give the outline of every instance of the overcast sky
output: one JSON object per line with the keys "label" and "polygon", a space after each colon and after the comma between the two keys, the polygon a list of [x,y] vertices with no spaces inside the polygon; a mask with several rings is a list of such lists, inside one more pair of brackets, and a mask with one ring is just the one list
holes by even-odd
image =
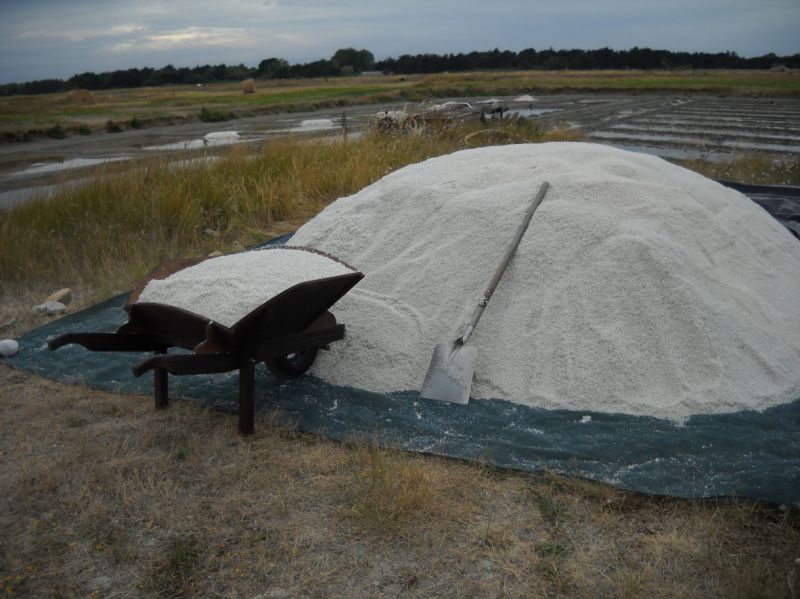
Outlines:
{"label": "overcast sky", "polygon": [[600,48],[628,49],[634,46],[687,51],[734,51],[745,57],[775,52],[780,55],[800,53],[800,0],[479,0],[329,0],[238,0],[216,1],[190,0],[133,1],[57,0],[0,0],[0,83],[69,76],[86,71],[99,72],[132,67],[191,66],[223,63],[256,66],[262,58],[283,57],[293,63],[328,58],[340,47],[367,48],[378,58],[424,52],[445,53],[498,48],[517,51],[527,48],[543,49]]}

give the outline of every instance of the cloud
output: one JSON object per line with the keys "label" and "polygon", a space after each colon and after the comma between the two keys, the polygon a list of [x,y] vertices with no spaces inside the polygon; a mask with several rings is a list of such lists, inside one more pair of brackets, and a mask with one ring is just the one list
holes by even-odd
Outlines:
{"label": "cloud", "polygon": [[244,28],[222,27],[188,27],[186,28],[140,36],[135,39],[113,45],[108,48],[112,51],[117,52],[144,51],[160,51],[171,50],[189,47],[204,47],[234,45],[243,45],[248,43],[250,39],[249,30]]}
{"label": "cloud", "polygon": [[298,45],[303,45],[308,43],[308,39],[304,36],[300,34],[296,33],[288,32],[281,32],[273,35],[273,37],[291,44]]}
{"label": "cloud", "polygon": [[143,25],[127,24],[122,24],[105,28],[71,29],[41,29],[21,32],[15,36],[15,39],[21,41],[29,41],[53,39],[57,40],[60,39],[71,42],[82,42],[94,39],[103,38],[123,37],[148,31],[148,27]]}
{"label": "cloud", "polygon": [[69,0],[0,0],[0,82],[67,76],[71,73],[168,64],[185,65],[226,62],[256,65],[262,57],[281,56],[292,62],[307,62],[331,56],[338,47],[367,48],[380,58],[408,53],[443,53],[498,48],[518,51],[524,48],[629,48],[634,46],[693,51],[733,50],[746,57],[765,53],[792,54],[799,51],[797,31],[800,20],[800,1],[796,0],[612,0],[502,0],[467,2],[461,0],[249,0]]}

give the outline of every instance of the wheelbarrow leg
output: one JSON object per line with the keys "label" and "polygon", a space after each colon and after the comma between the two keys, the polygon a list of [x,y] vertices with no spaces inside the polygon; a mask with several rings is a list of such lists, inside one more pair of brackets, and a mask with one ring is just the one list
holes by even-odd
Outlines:
{"label": "wheelbarrow leg", "polygon": [[252,359],[246,358],[240,362],[239,377],[239,424],[238,426],[240,435],[249,435],[254,433],[254,406],[255,370],[255,363]]}
{"label": "wheelbarrow leg", "polygon": [[[157,366],[154,370],[154,385],[155,409],[166,409],[169,405],[168,382],[168,371],[165,369]],[[167,353],[164,351],[158,351],[157,353],[162,354]]]}

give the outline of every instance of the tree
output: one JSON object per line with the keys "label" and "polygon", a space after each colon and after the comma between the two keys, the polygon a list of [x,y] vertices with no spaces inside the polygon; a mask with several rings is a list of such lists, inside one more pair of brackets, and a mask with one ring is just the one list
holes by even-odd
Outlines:
{"label": "tree", "polygon": [[147,67],[96,73],[86,72],[74,75],[69,80],[52,79],[0,85],[0,96],[47,93],[75,89],[101,89],[239,80],[256,76],[265,78],[318,77],[355,73],[373,69],[402,73],[429,73],[483,69],[518,68],[563,69],[612,69],[631,68],[650,69],[673,68],[716,68],[767,69],[778,63],[793,69],[800,69],[800,54],[781,56],[771,53],[757,57],[745,58],[732,51],[715,53],[681,52],[635,47],[628,50],[614,50],[606,47],[594,50],[556,50],[552,48],[539,51],[529,48],[518,52],[495,50],[443,55],[433,54],[402,55],[397,58],[388,57],[376,64],[372,52],[350,48],[339,49],[330,60],[319,60],[311,63],[290,65],[284,58],[263,59],[255,70],[243,65],[208,65],[176,68],[171,64],[158,69]]}
{"label": "tree", "polygon": [[84,73],[73,75],[67,82],[68,86],[73,89],[86,89],[90,90],[95,89],[99,89],[100,85],[100,77],[96,74],[92,72],[84,72]]}
{"label": "tree", "polygon": [[358,50],[353,48],[337,49],[330,61],[341,67],[351,66],[355,72],[359,72],[372,69],[374,65],[374,57],[372,53],[366,49]]}
{"label": "tree", "polygon": [[272,57],[261,61],[258,66],[258,76],[266,78],[285,78],[289,76],[290,65],[285,59]]}
{"label": "tree", "polygon": [[528,48],[523,50],[519,52],[518,57],[519,63],[519,67],[525,69],[529,69],[536,65],[537,55],[536,50],[532,48]]}
{"label": "tree", "polygon": [[320,60],[300,65],[293,65],[292,70],[292,75],[300,77],[324,77],[338,75],[340,71],[340,67],[337,64],[327,60]]}

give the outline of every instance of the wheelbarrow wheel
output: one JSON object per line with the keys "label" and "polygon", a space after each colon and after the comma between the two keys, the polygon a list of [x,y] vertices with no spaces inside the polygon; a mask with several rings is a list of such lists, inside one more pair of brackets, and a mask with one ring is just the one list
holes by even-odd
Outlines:
{"label": "wheelbarrow wheel", "polygon": [[317,347],[288,354],[284,356],[267,361],[266,365],[273,374],[283,378],[295,378],[300,376],[306,372],[312,365],[318,353]]}

